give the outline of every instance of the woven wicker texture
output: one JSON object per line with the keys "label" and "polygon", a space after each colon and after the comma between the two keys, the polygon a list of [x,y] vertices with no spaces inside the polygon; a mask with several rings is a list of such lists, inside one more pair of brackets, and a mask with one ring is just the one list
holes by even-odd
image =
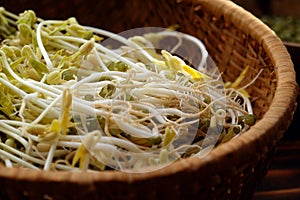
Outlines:
{"label": "woven wicker texture", "polygon": [[292,118],[297,95],[297,86],[292,62],[283,44],[273,32],[252,15],[230,1],[224,0],[173,0],[161,1],[157,0],[147,1],[134,0],[120,1],[116,0],[104,1],[84,1],[78,0],[52,1],[48,0],[38,1],[20,0],[18,1],[0,1],[6,9],[15,12],[21,12],[25,9],[32,9],[41,17],[45,19],[64,19],[71,16],[77,17],[80,23],[99,27],[116,32],[132,28],[147,26],[167,27],[173,24],[178,24],[181,31],[197,36],[204,42],[226,81],[233,81],[246,65],[250,66],[249,73],[244,83],[250,82],[262,67],[263,72],[255,83],[249,87],[248,91],[251,95],[255,113],[259,119],[258,123],[240,137],[216,148],[205,159],[190,158],[179,161],[166,168],[157,171],[141,174],[128,174],[120,172],[97,172],[93,173],[51,172],[35,171],[27,169],[10,169],[0,166],[0,180],[1,184],[0,199],[160,199],[164,198],[173,199],[252,199],[253,193],[258,182],[263,178],[267,171],[278,142],[287,128]]}

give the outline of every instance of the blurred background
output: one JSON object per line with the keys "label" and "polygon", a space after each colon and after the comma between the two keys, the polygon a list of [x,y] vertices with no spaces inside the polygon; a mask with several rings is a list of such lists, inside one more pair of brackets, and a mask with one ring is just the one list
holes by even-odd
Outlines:
{"label": "blurred background", "polygon": [[[300,121],[299,117],[300,113],[299,105],[298,107],[290,127],[280,142],[274,159],[266,176],[258,187],[254,197],[255,200],[293,200],[300,199],[300,131],[298,126]],[[286,46],[292,58],[295,68],[298,85],[300,84],[299,73],[300,75],[300,0],[232,0],[236,3],[252,13],[273,29],[278,36],[279,36]],[[298,106],[300,101],[298,97]]]}
{"label": "blurred background", "polygon": [[246,8],[252,13],[257,16],[267,15],[284,16],[289,16],[300,17],[300,1],[298,0],[232,0],[236,3]]}
{"label": "blurred background", "polygon": [[253,14],[269,25],[281,38],[284,42],[293,42],[300,43],[300,1],[298,0],[239,0],[234,0],[234,2],[245,8]]}

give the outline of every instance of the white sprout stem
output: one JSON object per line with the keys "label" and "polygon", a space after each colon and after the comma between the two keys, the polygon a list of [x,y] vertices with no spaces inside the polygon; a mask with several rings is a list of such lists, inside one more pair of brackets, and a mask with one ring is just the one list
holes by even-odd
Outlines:
{"label": "white sprout stem", "polygon": [[174,90],[182,92],[202,92],[199,90],[200,91],[195,91],[195,89],[188,86],[182,85],[174,85],[175,83],[166,82],[166,80],[157,80],[146,84],[147,87],[156,88],[166,88],[172,90]]}
{"label": "white sprout stem", "polygon": [[[125,148],[131,152],[144,152],[135,145],[132,143],[126,140],[121,139],[112,137],[102,136],[99,142],[108,144],[113,145],[117,145],[121,147]],[[77,149],[83,144],[81,142],[71,141],[60,141],[56,144],[59,146],[64,147],[74,148]],[[81,136],[75,136],[76,139],[82,139]],[[69,138],[67,139],[72,139],[70,138]],[[87,147],[88,149],[90,148],[88,147]],[[73,136],[72,138],[74,139]],[[96,145],[98,144],[97,142]]]}
{"label": "white sprout stem", "polygon": [[119,128],[126,133],[127,133],[133,136],[145,138],[149,138],[155,136],[155,134],[147,127],[139,124],[135,124],[129,123],[124,121],[124,119],[120,119],[116,117],[113,117],[110,119],[114,120],[114,121]]}
{"label": "white sprout stem", "polygon": [[[81,99],[75,98],[75,103],[77,102],[79,103],[75,105],[77,105],[81,107],[89,110],[88,111],[91,115],[91,111],[98,113],[99,116],[115,115],[115,113],[107,112],[104,110],[99,108],[104,106],[110,109],[112,109],[112,105],[115,110],[117,107],[126,109],[127,111],[129,107],[131,107],[129,102],[125,102],[121,100],[115,99],[108,99],[98,100],[93,102],[85,101]],[[92,110],[88,109],[90,108],[92,108]],[[81,106],[80,105],[80,104],[84,104]],[[124,105],[123,107],[121,106]],[[84,107],[87,106],[89,107]]]}
{"label": "white sprout stem", "polygon": [[29,79],[31,80],[26,80],[27,82],[36,86],[37,87],[41,88],[41,90],[45,91],[43,90],[49,91],[51,95],[49,96],[54,97],[55,97],[61,93],[61,90],[57,89],[58,88],[54,85],[49,85],[45,83],[41,82],[43,81],[37,81],[33,80]]}
{"label": "white sprout stem", "polygon": [[132,103],[132,106],[142,109],[145,109],[149,111],[159,122],[159,123],[164,124],[166,122],[161,115],[155,108],[145,104]]}
{"label": "white sprout stem", "polygon": [[[62,40],[56,40],[55,42],[53,41],[49,41],[48,44],[49,45],[53,47],[55,47],[59,49],[65,49],[71,51],[77,51],[79,49],[78,46],[72,44],[64,41]],[[51,39],[52,37],[50,36],[47,38]]]}
{"label": "white sprout stem", "polygon": [[50,110],[51,109],[62,99],[62,92],[60,95],[55,98],[45,110],[43,110],[43,112],[30,124],[36,124],[40,122]]}
{"label": "white sprout stem", "polygon": [[[43,152],[37,151],[32,151],[28,153],[28,155],[38,159],[40,159],[44,161],[43,166],[45,163],[46,157],[47,157],[49,152],[47,151]],[[69,150],[57,149],[56,149],[54,153],[54,157],[58,158],[61,157],[65,156],[71,153]]]}
{"label": "white sprout stem", "polygon": [[28,80],[28,83],[30,83],[39,87],[40,88],[44,89],[50,92],[51,92],[51,97],[57,97],[62,91],[62,89],[58,89],[58,86],[54,85],[49,85],[42,82],[32,80]]}
{"label": "white sprout stem", "polygon": [[25,167],[37,170],[41,170],[39,168],[30,163],[25,161],[22,159],[21,159],[10,153],[1,149],[0,150],[0,155],[2,155],[17,163],[18,163]]}
{"label": "white sprout stem", "polygon": [[105,117],[110,115],[111,113],[107,111],[96,109],[93,106],[89,105],[82,104],[83,100],[81,101],[78,99],[73,99],[73,115],[80,114],[84,114],[89,116],[90,115],[94,114],[98,116],[103,116]]}
{"label": "white sprout stem", "polygon": [[254,83],[258,78],[263,71],[263,69],[260,69],[260,70],[254,78],[248,83],[242,87],[237,90],[241,90],[245,89]]}
{"label": "white sprout stem", "polygon": [[231,124],[236,124],[237,121],[236,118],[234,111],[231,109],[227,109],[228,114],[229,113],[231,120]]}
{"label": "white sprout stem", "polygon": [[244,103],[246,103],[247,111],[249,114],[253,114],[252,106],[250,101],[249,98],[247,98],[243,99],[247,102]]}
{"label": "white sprout stem", "polygon": [[60,146],[68,148],[72,148],[77,149],[82,145],[81,140],[80,142],[72,141],[58,141],[57,144],[57,146]]}
{"label": "white sprout stem", "polygon": [[106,71],[108,72],[104,72],[92,73],[88,76],[75,83],[75,84],[70,87],[70,90],[74,90],[81,86],[81,85],[91,82],[98,81],[99,79],[99,78],[107,76],[115,76],[113,75],[117,76],[126,77],[126,73],[122,72],[114,71]]}
{"label": "white sprout stem", "polygon": [[118,34],[113,33],[105,30],[93,27],[87,26],[83,26],[85,29],[93,31],[95,33],[105,36],[118,41],[126,45],[130,44],[129,43],[129,41],[125,38],[121,36]]}
{"label": "white sprout stem", "polygon": [[137,146],[130,142],[126,140],[121,139],[112,137],[102,136],[100,141],[104,143],[107,143],[119,146],[125,148],[131,152],[143,152],[142,150],[137,147]]}
{"label": "white sprout stem", "polygon": [[62,23],[62,21],[50,20],[46,20],[48,21],[43,21],[38,24],[36,32],[37,43],[40,50],[43,56],[46,63],[47,67],[49,71],[52,71],[53,67],[53,64],[46,50],[42,40],[42,29],[44,25],[51,24],[58,24]]}
{"label": "white sprout stem", "polygon": [[5,124],[9,125],[9,124],[13,126],[17,126],[22,127],[24,123],[26,124],[26,122],[16,121],[18,120],[0,120],[0,124]]}
{"label": "white sprout stem", "polygon": [[[97,143],[96,143],[93,149],[95,152],[99,150],[101,150],[102,153],[106,155],[110,155],[110,159],[114,152],[118,151],[117,147],[109,143],[103,143],[99,142]],[[73,148],[77,149],[84,143],[80,142],[76,142],[72,141],[73,142],[67,141],[58,141],[57,144],[59,146],[70,148]],[[91,148],[87,147],[85,148],[89,149]]]}
{"label": "white sprout stem", "polygon": [[47,79],[47,74],[44,74],[40,81],[41,83],[45,83],[45,82]]}
{"label": "white sprout stem", "polygon": [[97,51],[94,47],[93,50],[93,52],[96,57],[96,59],[99,64],[103,70],[103,71],[108,72],[109,71],[106,65],[104,64]]}
{"label": "white sprout stem", "polygon": [[182,40],[183,42],[182,37],[178,37],[178,43],[169,51],[172,53],[176,51],[182,44]]}
{"label": "white sprout stem", "polygon": [[28,142],[22,137],[19,135],[21,135],[20,130],[8,125],[8,124],[2,122],[4,121],[0,121],[1,132],[3,132],[11,137],[15,139],[19,142],[27,149],[29,146]]}
{"label": "white sprout stem", "polygon": [[[130,154],[127,152],[119,150],[116,146],[108,144],[102,143],[97,143],[94,148],[94,151],[99,159],[100,160],[104,163],[111,166],[118,167],[122,170],[124,169],[124,166],[123,165],[127,163],[127,165],[129,164],[128,161],[129,158],[125,157],[129,155],[134,159],[135,156],[150,158],[150,156],[154,156],[152,155],[154,154],[145,152],[141,153],[136,153],[130,152]],[[120,161],[119,157],[120,158],[121,158],[125,161]],[[134,155],[133,157],[131,156]],[[132,162],[131,165],[133,164]]]}
{"label": "white sprout stem", "polygon": [[140,89],[135,89],[135,90],[133,94],[139,97],[141,97],[145,95],[147,96],[154,97],[159,97],[157,98],[163,97],[167,97],[176,99],[180,100],[181,99],[187,99],[192,100],[192,101],[201,103],[199,99],[193,95],[185,94],[179,92],[174,90],[170,90],[163,88],[138,88]]}
{"label": "white sprout stem", "polygon": [[0,78],[0,83],[1,83],[6,86],[13,91],[18,94],[22,97],[26,96],[28,94],[22,90],[14,85],[12,84],[8,81],[2,78]]}
{"label": "white sprout stem", "polygon": [[13,165],[10,159],[8,158],[4,158],[5,166],[8,168],[12,168],[13,166]]}
{"label": "white sprout stem", "polygon": [[[166,122],[164,118],[161,117],[164,115],[175,115],[180,116],[184,118],[192,118],[200,116],[203,111],[204,110],[194,113],[185,113],[178,109],[174,108],[168,108],[158,109],[160,108],[155,109],[141,104],[133,104],[133,106],[143,109],[148,109],[150,112],[149,116],[152,115],[150,116],[154,117],[159,120],[160,123],[163,124]],[[93,113],[99,116],[109,116],[109,115],[117,117],[120,116],[113,113],[112,113],[97,109],[93,109],[92,107],[88,107],[82,106],[82,109],[78,110],[76,110],[77,112],[84,111],[85,111],[85,113],[89,114]],[[103,105],[108,103],[109,102],[114,102],[114,105],[119,105],[117,100],[110,100],[112,101],[107,100],[105,104],[105,102],[102,102]],[[79,109],[81,104],[82,103],[80,103],[77,108]],[[116,117],[115,120],[119,121]],[[133,132],[135,130],[133,130],[129,132]],[[115,110],[117,108],[114,106]],[[130,129],[130,127],[126,127],[129,129]],[[127,109],[127,107],[123,108],[126,109]],[[98,104],[94,105],[97,106],[97,105]],[[88,110],[86,109],[89,108]]]}
{"label": "white sprout stem", "polygon": [[44,165],[44,168],[43,168],[45,171],[49,171],[51,167],[52,162],[54,155],[55,151],[57,147],[58,140],[56,139],[52,144],[49,151],[46,161]]}
{"label": "white sprout stem", "polygon": [[34,157],[20,151],[16,150],[16,149],[9,146],[3,143],[0,143],[0,146],[3,148],[5,148],[9,150],[9,152],[13,153],[14,154],[19,156],[28,162],[29,161],[33,163],[39,164],[40,165],[44,165],[45,161],[41,159],[38,159]]}

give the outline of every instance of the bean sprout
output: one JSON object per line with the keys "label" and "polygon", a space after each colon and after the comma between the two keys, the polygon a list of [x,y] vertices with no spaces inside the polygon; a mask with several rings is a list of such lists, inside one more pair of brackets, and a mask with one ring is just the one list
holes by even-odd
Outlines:
{"label": "bean sprout", "polygon": [[[43,20],[36,17],[34,11],[26,11],[18,16],[1,8],[0,13],[2,20],[7,20],[0,35],[2,41],[0,45],[0,162],[7,167],[23,167],[46,170],[119,170],[130,171],[160,167],[182,158],[204,156],[213,148],[224,143],[248,130],[256,121],[246,88],[255,82],[261,72],[249,83],[243,86],[239,86],[249,68],[244,70],[234,83],[226,83],[224,88],[221,76],[216,74],[216,69],[211,70],[207,51],[201,41],[191,35],[163,29],[156,31],[127,37],[97,28],[79,25],[75,18],[64,20]],[[200,60],[196,65],[189,63],[187,58],[178,54],[178,51],[187,40],[199,49]],[[168,37],[178,40],[170,50],[156,48],[156,43]],[[117,41],[119,46],[110,47],[111,41]]]}

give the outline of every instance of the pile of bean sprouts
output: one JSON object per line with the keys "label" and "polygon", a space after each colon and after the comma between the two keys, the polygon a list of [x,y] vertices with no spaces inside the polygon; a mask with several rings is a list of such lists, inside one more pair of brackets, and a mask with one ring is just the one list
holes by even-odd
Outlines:
{"label": "pile of bean sprouts", "polygon": [[[196,156],[201,157],[209,150],[231,139],[248,130],[255,122],[249,97],[245,89],[251,84],[239,86],[247,72],[248,66],[233,83],[223,83],[217,73],[203,69],[207,64],[208,55],[202,43],[192,36],[169,30],[134,36],[128,38],[97,28],[80,25],[74,17],[64,20],[44,20],[37,18],[34,12],[29,10],[17,15],[0,8],[0,93],[0,160],[5,167],[23,167],[41,170],[132,170],[168,164],[179,159]],[[168,36],[191,41],[202,51],[199,66],[195,67],[179,56],[174,54],[173,50],[157,49],[154,44]],[[117,49],[101,42],[109,37],[121,44]]]}

